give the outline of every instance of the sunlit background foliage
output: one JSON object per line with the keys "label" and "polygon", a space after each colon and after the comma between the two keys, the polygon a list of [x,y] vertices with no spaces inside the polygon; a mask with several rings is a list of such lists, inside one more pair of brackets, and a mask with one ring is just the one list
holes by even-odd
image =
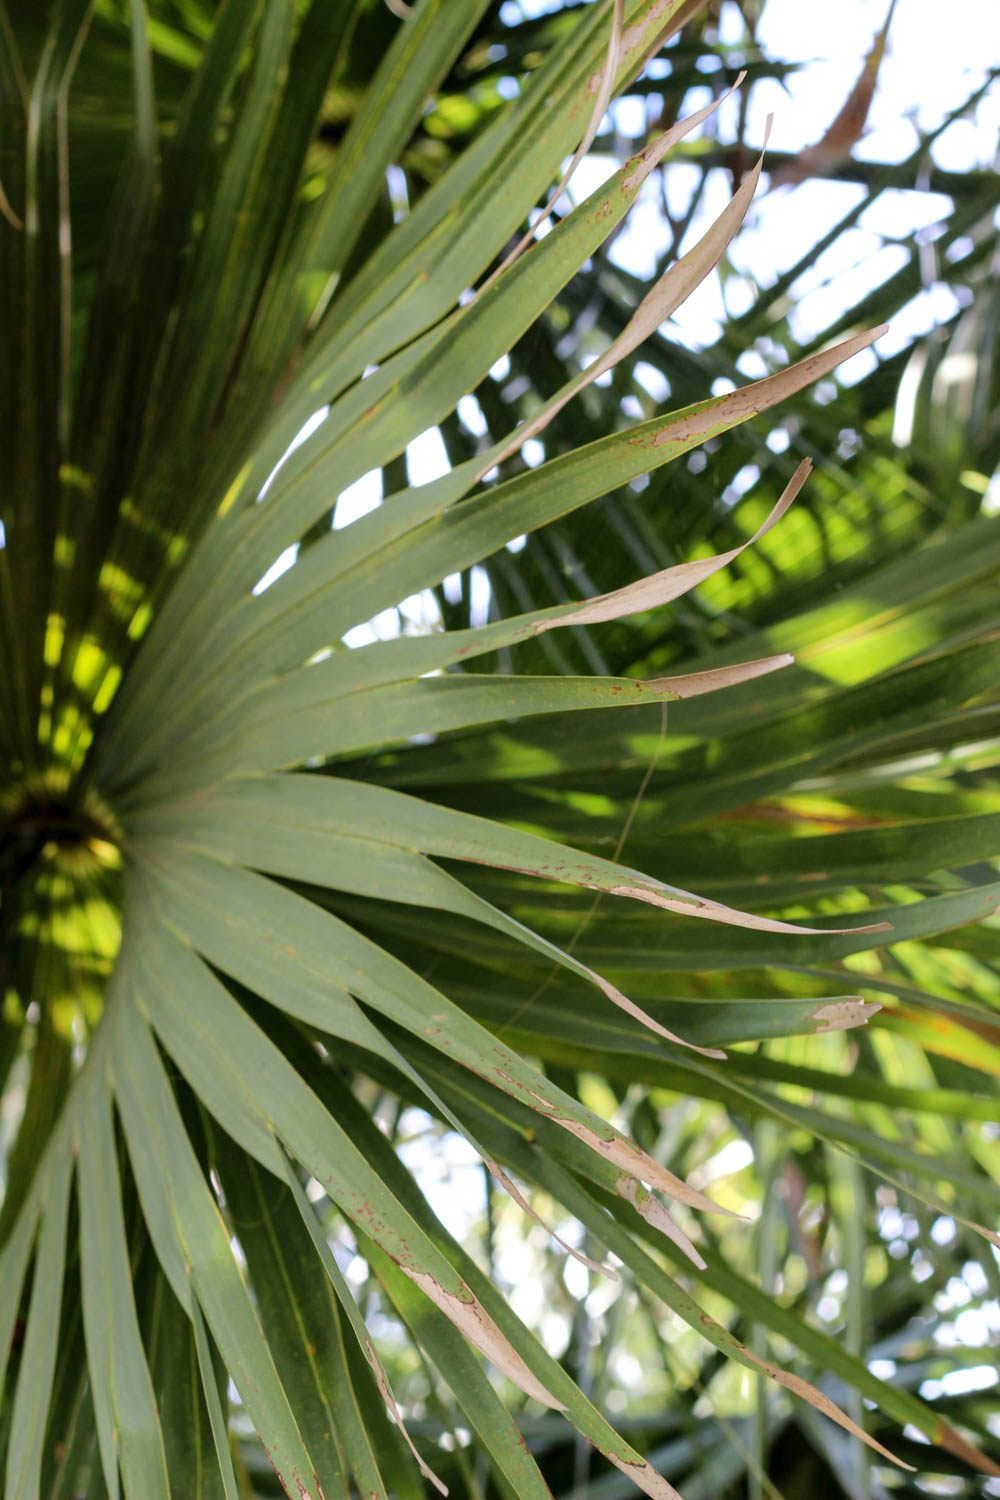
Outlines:
{"label": "sunlit background foliage", "polygon": [[[388,1020],[382,1057],[283,1014],[192,927],[219,980],[312,1086],[420,1224],[438,1235],[416,1191],[467,1255],[599,1411],[689,1500],[999,1494],[1000,1268],[988,1239],[1000,1202],[1000,878],[998,488],[997,74],[984,5],[955,7],[967,68],[945,48],[933,85],[913,72],[918,4],[858,5],[810,29],[784,0],[719,0],[674,9],[681,24],[611,108],[554,221],[650,140],[748,74],[742,87],[647,180],[635,209],[456,406],[329,497],[256,581],[258,600],[335,531],[486,453],[623,333],[650,281],[692,246],[754,165],[768,111],[779,111],[759,193],[743,231],[689,303],[482,478],[481,492],[639,422],[735,389],[886,320],[889,333],[805,392],[571,512],[421,579],[336,630],[348,648],[467,629],[601,594],[661,569],[740,546],[759,528],[804,456],[815,469],[788,516],[728,566],[664,609],[526,638],[464,662],[463,673],[650,680],[793,652],[795,666],[700,699],[466,723],[353,744],[335,774],[545,836],[711,900],[820,929],[804,937],[718,926],[583,888],[430,853],[467,888],[605,977],[673,1032],[728,1054],[723,1062],[666,1045],[512,929],[391,884],[324,880],[318,845],[290,868],[225,829],[226,797],[175,836],[233,865],[261,869],[375,942],[677,1175],[743,1218],[675,1212],[708,1264],[697,1270],[541,1119]],[[421,98],[370,122],[389,136],[370,196],[349,196],[373,143],[352,131],[373,73],[405,22],[380,0],[341,6],[215,6],[203,0],[98,3],[67,94],[73,290],[70,322],[6,274],[6,485],[41,471],[38,535],[9,501],[27,565],[4,572],[3,1168],[0,1240],[13,1244],[115,965],[129,839],[151,813],[139,777],[101,769],[101,727],[198,530],[238,489],[302,346],[300,290],[321,335],[373,287],[373,254],[517,100],[595,6],[508,0],[479,7]],[[95,1421],[86,1384],[75,1250],[83,1194],[121,1217],[174,1494],[225,1494],[209,1430],[228,1402],[235,1493],[282,1493],[236,1387],[224,1378],[210,1309],[186,1319],[158,1265],[132,1180],[135,1116],[103,1116],[95,1094],[79,1108],[97,1133],[76,1172],[63,1300],[48,1308],[55,1361],[51,1426],[37,1429],[44,1495],[107,1494],[98,1448],[128,1420],[119,1386]],[[342,1494],[363,1493],[369,1447],[386,1494],[430,1493],[404,1448],[289,1192],[226,1135],[163,1020],[155,1026],[186,1127],[222,1208],[305,1440],[335,1413]],[[502,1417],[471,1400],[476,1357],[336,1204],[283,1137],[368,1329],[418,1451],[459,1498],[544,1494],[610,1500],[636,1490],[566,1418],[495,1377],[540,1474],[521,1481]],[[148,727],[154,802],[192,791],[172,747],[218,715],[210,658],[191,640],[195,697],[185,725],[188,663],[168,658],[112,744],[127,767]],[[226,178],[227,151],[271,106],[249,65],[301,28],[302,113]],[[53,75],[38,97],[43,130],[86,7],[64,3],[53,50],[50,7],[5,0],[25,76]],[[170,157],[213,22],[232,26],[234,93],[204,136]],[[915,1471],[896,1470],[797,1396],[729,1357],[736,1344],[809,1380]],[[8,1282],[10,1357],[0,1434],[12,1498],[19,1490],[14,1393],[35,1311],[29,1279]],[[130,279],[159,189],[146,171],[154,134],[187,220],[158,225],[163,283]],[[340,172],[356,223],[324,225],[324,251],[347,246],[338,290],[308,235],[292,243],[282,213],[310,214]],[[865,1027],[816,1035],[816,1009],[845,994],[882,1004]],[[301,1372],[319,1344],[342,1382],[326,1413],[307,1410]],[[143,142],[143,71],[128,52],[137,12],[146,10],[156,96]],[[9,133],[0,145],[8,248],[26,190]],[[41,366],[36,392],[19,387],[33,344],[51,353],[66,338],[68,373]],[[533,1222],[481,1163],[482,1144],[512,1173],[542,1223]],[[279,191],[280,149],[295,137],[305,157]],[[31,286],[59,286],[61,265],[50,245]],[[571,1247],[622,1272],[615,1283],[565,1253]],[[342,1342],[337,1365],[319,1336],[332,1322]],[[21,752],[37,704],[37,763]],[[833,931],[888,920],[893,935]],[[266,279],[284,255],[295,277]]]}

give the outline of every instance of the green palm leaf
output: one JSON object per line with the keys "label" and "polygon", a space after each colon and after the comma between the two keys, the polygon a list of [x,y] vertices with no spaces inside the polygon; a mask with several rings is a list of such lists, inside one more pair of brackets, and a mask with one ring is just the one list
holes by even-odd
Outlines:
{"label": "green palm leaf", "polygon": [[[679,1169],[682,1158],[591,1105],[576,1075],[587,1069],[712,1101],[755,1122],[778,1122],[837,1153],[839,1200],[862,1193],[857,1164],[977,1234],[997,1203],[995,1148],[925,1119],[954,1114],[963,1079],[869,1080],[858,1118],[844,1112],[851,1088],[803,1101],[808,1069],[795,1056],[720,1052],[720,1044],[855,1029],[877,1012],[847,959],[901,946],[877,989],[902,1046],[931,1019],[953,1057],[956,1032],[978,1041],[968,1064],[988,1071],[1000,1041],[991,1007],[929,992],[908,946],[994,912],[994,803],[829,838],[819,872],[803,838],[715,845],[704,830],[753,802],[822,794],[852,808],[913,749],[949,754],[995,733],[996,631],[973,627],[967,591],[983,587],[994,536],[944,543],[930,570],[908,558],[869,584],[880,609],[816,611],[662,671],[643,642],[645,617],[767,546],[810,471],[803,462],[734,544],[659,556],[577,599],[529,587],[501,621],[349,648],[347,631],[542,526],[585,526],[579,508],[760,417],[879,336],[861,331],[757,382],[564,447],[536,472],[514,472],[527,439],[564,431],[572,401],[636,353],[727,252],[758,184],[759,161],[703,238],[660,276],[591,364],[570,366],[532,408],[428,484],[402,483],[406,447],[455,408],[556,307],[663,160],[716,106],[673,124],[520,256],[502,256],[592,119],[697,8],[681,0],[630,0],[568,14],[506,108],[497,107],[402,213],[385,183],[493,21],[484,0],[421,0],[401,25],[372,0],[117,6],[58,0],[45,22],[0,8],[1,250],[7,325],[0,422],[9,475],[0,548],[2,1075],[22,1101],[0,1209],[0,1317],[6,1494],[250,1494],[249,1423],[288,1495],[419,1495],[449,1458],[420,1430],[407,1437],[370,1311],[335,1253],[349,1243],[461,1410],[502,1491],[545,1496],[544,1466],[522,1446],[521,1428],[550,1410],[650,1497],[679,1493],[513,1310],[472,1255],[441,1223],[360,1099],[374,1085],[462,1133],[519,1211],[543,1191],[719,1355],[798,1398],[888,1461],[895,1453],[812,1379],[721,1321],[688,1288],[690,1275],[885,1409],[990,1473],[991,1462],[915,1396],[899,1394],[726,1264],[736,1211]],[[614,671],[540,673],[556,626],[577,646],[640,614]],[[640,809],[627,867],[607,830],[621,826],[632,769],[665,750],[669,763]],[[384,501],[347,529],[330,524],[337,496],[379,470]],[[702,975],[742,969],[774,976],[704,1002]],[[903,1138],[870,1134],[896,1108],[925,1122]],[[878,655],[877,673],[842,665],[860,634]],[[96,165],[76,193],[76,143],[84,138]],[[584,816],[589,777],[607,805]],[[93,119],[101,87],[115,107]],[[681,832],[665,856],[659,829]]]}

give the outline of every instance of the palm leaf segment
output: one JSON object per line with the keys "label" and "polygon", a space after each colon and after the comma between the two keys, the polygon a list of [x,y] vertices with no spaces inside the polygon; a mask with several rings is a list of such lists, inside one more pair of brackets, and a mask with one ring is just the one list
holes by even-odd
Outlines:
{"label": "palm leaf segment", "polygon": [[[661,417],[498,484],[490,473],[574,393],[653,330],[719,259],[747,208],[760,164],[717,224],[653,291],[601,366],[576,378],[530,424],[437,481],[400,491],[345,531],[324,524],[335,496],[455,409],[621,219],[668,148],[702,117],[675,127],[473,296],[467,293],[528,214],[594,112],[594,96],[633,77],[686,8],[677,0],[589,8],[520,96],[394,228],[386,229],[384,175],[485,8],[483,0],[424,0],[395,34],[332,162],[310,154],[327,95],[372,7],[223,4],[164,132],[140,0],[129,6],[133,129],[99,239],[68,197],[67,107],[74,73],[122,38],[85,0],[62,0],[29,66],[4,19],[4,307],[13,355],[3,363],[3,421],[12,479],[0,565],[8,669],[3,678],[5,1067],[38,1021],[31,1080],[1,1219],[0,1342],[8,1368],[7,1495],[67,1494],[82,1473],[130,1496],[237,1493],[227,1429],[227,1376],[289,1495],[418,1493],[386,1375],[303,1185],[335,1204],[400,1316],[444,1374],[498,1472],[518,1496],[548,1493],[470,1344],[531,1399],[556,1409],[650,1496],[676,1492],[600,1415],[436,1220],[351,1091],[349,1069],[384,1079],[468,1136],[503,1186],[527,1207],[509,1172],[550,1185],[602,1244],[643,1265],[672,1306],[732,1358],[773,1375],[860,1437],[865,1435],[819,1391],[767,1364],[718,1325],[598,1205],[615,1201],[704,1268],[704,1254],[662,1200],[710,1214],[718,1207],[565,1092],[432,983],[332,909],[324,893],[347,892],[425,907],[428,922],[467,917],[566,966],[669,1043],[722,1055],[667,1028],[599,975],[475,893],[437,860],[478,862],[776,935],[792,930],[513,827],[337,774],[336,760],[411,738],[536,714],[698,695],[784,666],[787,654],[657,680],[463,675],[462,662],[560,626],[597,623],[668,601],[732,560],[736,551],[667,570],[617,593],[461,632],[341,648],[350,626],[774,404],[871,340],[870,333],[756,385]],[[265,591],[258,583],[289,547],[299,561]],[[869,1010],[848,999],[824,1018],[856,1025]],[[760,532],[775,524],[805,477],[805,465]]]}

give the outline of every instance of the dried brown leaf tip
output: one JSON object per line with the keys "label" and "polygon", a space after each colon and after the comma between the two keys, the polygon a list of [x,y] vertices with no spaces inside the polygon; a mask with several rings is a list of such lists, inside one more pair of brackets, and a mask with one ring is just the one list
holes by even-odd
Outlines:
{"label": "dried brown leaf tip", "polygon": [[1000,1250],[1000,1234],[993,1230],[972,1221],[971,1227],[988,1240],[991,1244]]}
{"label": "dried brown leaf tip", "polygon": [[889,326],[883,323],[808,357],[769,376],[741,387],[726,395],[698,403],[678,414],[653,436],[652,445],[676,444],[687,447],[693,439],[715,436],[748,417],[759,415],[796,393],[884,335]]}
{"label": "dried brown leaf tip", "polygon": [[[715,260],[698,272],[720,224],[731,224],[733,213],[732,203],[707,236],[677,264],[669,269],[638,307],[628,325],[605,353],[557,392],[536,415],[520,425],[499,451],[493,450],[484,459],[480,476],[521,448],[528,439],[544,429],[559,411],[576,395],[627,355],[675,308],[704,277]],[[621,180],[621,188],[628,193],[635,194],[669,149],[719,107],[742,79],[743,73],[728,92],[674,126],[633,159]],[[537,232],[541,218],[480,288],[481,293],[506,269]],[[732,238],[750,200],[747,196],[737,221],[732,224]],[[549,203],[551,208],[564,187],[568,174]],[[759,161],[753,179],[755,185],[761,168]],[[720,258],[725,247],[722,243],[714,260]]]}
{"label": "dried brown leaf tip", "polygon": [[534,1210],[512,1180],[495,1161],[484,1155],[483,1161],[488,1170],[521,1210],[536,1223],[568,1254],[589,1270],[615,1283],[620,1279],[616,1271],[592,1259],[568,1243]]}
{"label": "dried brown leaf tip", "polygon": [[[557,620],[539,622],[532,630],[537,634],[556,625],[578,625],[599,623],[657,607],[680,597],[722,569],[770,531],[785,515],[811,471],[812,463],[807,458],[799,464],[781,496],[757,531],[739,546],[724,552],[670,567],[610,593],[593,598]],[[735,682],[740,667],[727,669]],[[659,679],[663,683],[685,679]]]}
{"label": "dried brown leaf tip", "polygon": [[364,1347],[366,1357],[383,1400],[424,1477],[429,1480],[442,1495],[449,1495],[448,1488],[428,1466],[416,1448],[406,1428],[394,1397],[383,1367],[370,1340],[366,1339]]}
{"label": "dried brown leaf tip", "polygon": [[496,1323],[466,1286],[466,1297],[449,1292],[429,1273],[402,1264],[401,1269],[445,1314],[461,1333],[522,1390],[545,1406],[560,1411],[567,1409],[548,1391],[503,1333]]}
{"label": "dried brown leaf tip", "polygon": [[1000,1466],[959,1435],[950,1424],[942,1420],[933,1435],[936,1442],[944,1449],[962,1459],[980,1472],[993,1476],[1000,1476]]}
{"label": "dried brown leaf tip", "polygon": [[654,886],[621,885],[611,888],[611,894],[624,896],[685,915],[751,930],[778,934],[799,935],[861,934],[891,930],[891,924],[883,922],[847,928],[814,928],[757,915],[722,905],[682,891],[661,890]]}
{"label": "dried brown leaf tip", "polygon": [[789,653],[782,653],[774,656],[674,678],[649,679],[647,685],[664,694],[669,694],[679,700],[689,699],[757,678],[792,664],[795,658]]}
{"label": "dried brown leaf tip", "polygon": [[644,1459],[628,1460],[610,1451],[602,1450],[609,1461],[653,1500],[684,1500],[680,1493]]}
{"label": "dried brown leaf tip", "polygon": [[861,73],[837,116],[819,141],[806,149],[773,176],[771,187],[800,183],[810,177],[828,173],[847,157],[863,136],[876,87],[879,70],[885,53],[888,35],[896,0],[891,0],[885,22],[876,36],[864,63]]}
{"label": "dried brown leaf tip", "polygon": [[611,99],[622,54],[622,37],[624,18],[624,0],[612,0],[611,22],[607,50],[603,67],[590,79],[590,87],[597,95],[585,133],[557,186],[550,195],[543,213],[528,229],[484,285],[488,285],[514,262],[532,242],[549,219],[558,200],[568,185],[580,162],[592,144]]}
{"label": "dried brown leaf tip", "polygon": [[708,1048],[688,1041],[666,1028],[645,1010],[634,1002],[619,989],[594,971],[587,971],[609,999],[624,1012],[630,1015],[650,1030],[667,1041],[694,1051],[704,1056],[722,1060],[726,1054],[717,1048]]}
{"label": "dried brown leaf tip", "polygon": [[[597,95],[584,134],[558,184],[549,197],[544,211],[525,233],[485,284],[491,282],[514,262],[531,243],[548,220],[557,202],[569,184],[581,161],[590,149],[611,101],[622,59],[634,46],[633,27],[627,33],[624,29],[625,0],[612,0],[608,44],[604,64],[590,79],[588,91]],[[633,192],[674,144],[716,110],[721,104],[743,81],[746,72],[741,72],[731,87],[717,99],[668,130],[635,158],[635,172],[622,178],[622,187],[627,192]]]}
{"label": "dried brown leaf tip", "polygon": [[767,1375],[793,1394],[804,1400],[845,1430],[900,1468],[915,1473],[914,1468],[896,1456],[854,1422],[824,1393],[804,1379],[775,1365],[744,1346],[740,1346],[742,1354]]}
{"label": "dried brown leaf tip", "polygon": [[816,1030],[818,1034],[850,1029],[866,1024],[870,1017],[882,1009],[881,1003],[876,1001],[865,1001],[859,997],[845,997],[839,1000],[822,1004],[813,1013],[813,1020],[817,1023]]}
{"label": "dried brown leaf tip", "polygon": [[610,1126],[608,1136],[601,1135],[581,1122],[560,1116],[555,1121],[597,1153],[618,1167],[629,1177],[649,1184],[672,1198],[700,1211],[738,1218],[744,1217],[722,1206],[693,1187],[646,1153],[632,1141],[612,1131]]}
{"label": "dried brown leaf tip", "polygon": [[665,1235],[699,1269],[703,1270],[707,1267],[704,1258],[657,1197],[633,1178],[624,1174],[617,1179],[616,1188],[618,1195],[630,1203],[645,1221]]}

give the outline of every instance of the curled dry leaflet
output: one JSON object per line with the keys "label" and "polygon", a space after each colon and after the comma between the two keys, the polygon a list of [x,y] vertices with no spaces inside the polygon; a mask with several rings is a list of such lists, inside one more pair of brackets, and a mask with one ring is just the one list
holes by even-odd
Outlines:
{"label": "curled dry leaflet", "polygon": [[[440,479],[392,492],[361,520],[334,530],[329,509],[351,483],[397,470],[419,435],[446,423],[621,224],[671,149],[706,122],[742,82],[670,127],[552,226],[551,216],[617,91],[696,10],[693,0],[618,0],[568,7],[554,48],[380,239],[378,206],[444,81],[465,76],[487,0],[384,0],[388,8],[280,1],[217,6],[184,108],[155,95],[145,4],[101,8],[101,45],[123,44],[135,138],[102,235],[114,253],[97,274],[68,241],[72,83],[92,7],[64,0],[28,88],[11,64],[2,103],[18,167],[0,187],[1,308],[45,346],[6,377],[24,481],[0,554],[0,616],[36,626],[37,662],[0,706],[0,751],[24,804],[0,828],[22,839],[44,788],[47,814],[87,813],[68,856],[54,834],[56,883],[32,888],[14,997],[54,976],[51,1037],[0,1016],[0,1066],[24,1061],[43,1085],[56,1043],[68,1048],[50,1132],[30,1090],[0,1218],[0,1363],[17,1381],[5,1442],[8,1494],[35,1500],[65,1444],[53,1424],[89,1397],[58,1348],[69,1287],[79,1284],[93,1423],[92,1481],[134,1500],[167,1500],[175,1481],[168,1406],[207,1413],[226,1493],[236,1493],[215,1360],[220,1357],[282,1483],[302,1500],[334,1489],[387,1500],[384,1405],[427,1481],[447,1493],[404,1417],[329,1236],[341,1221],[407,1323],[460,1358],[442,1368],[507,1493],[545,1497],[545,1479],[469,1345],[524,1395],[566,1418],[651,1500],[680,1500],[674,1487],[618,1435],[436,1218],[366,1106],[368,1085],[461,1134],[516,1206],[589,1271],[619,1279],[600,1257],[614,1254],[716,1348],[810,1404],[883,1457],[899,1462],[812,1384],[748,1349],[686,1289],[719,1269],[701,1213],[741,1220],[603,1118],[549,1061],[568,1032],[558,1003],[516,1049],[503,1041],[525,962],[582,976],[595,1032],[670,1077],[752,1094],[716,1040],[734,1035],[690,1006],[691,1038],[651,983],[644,1006],[548,936],[581,900],[547,884],[636,903],[617,912],[656,934],[678,914],[775,938],[888,933],[888,923],[806,926],[699,896],[619,863],[632,812],[612,860],[583,852],[604,838],[561,790],[576,762],[558,754],[512,812],[521,743],[489,784],[496,818],[451,806],[511,750],[508,727],[523,718],[632,705],[663,705],[755,682],[793,662],[764,635],[749,660],[672,675],[549,677],[460,670],[474,660],[563,629],[579,633],[669,606],[770,538],[811,475],[806,458],[740,545],[633,577],[674,548],[632,548],[631,583],[534,609],[483,625],[345,647],[352,627],[651,472],[794,395],[881,336],[877,326],[732,392],[608,430],[531,470],[490,474],[649,339],[725,258],[762,177],[763,149],[716,220],[629,310],[585,369],[575,355],[517,426],[503,420]],[[323,136],[328,95],[372,15],[390,42],[355,99],[331,163],[308,143]],[[798,1030],[826,1035],[865,1025],[880,1003],[851,995],[794,1004]],[[173,1289],[183,1403],[146,1346]],[[846,1350],[859,1387],[919,1426],[924,1406],[882,1385]],[[73,970],[78,948],[44,938],[64,895],[94,971]],[[565,1198],[575,1230],[536,1210],[525,1181]],[[988,1460],[928,1412],[933,1439],[988,1471]],[[470,864],[510,873],[495,879],[517,915],[480,895]],[[555,804],[567,818],[566,844],[534,829]],[[674,645],[618,669],[669,672]],[[85,993],[62,1037],[65,971]],[[102,867],[93,884],[74,885],[81,851]],[[333,1387],[352,1409],[341,1430],[326,1392]],[[480,764],[482,726],[497,727]],[[820,1340],[803,1322],[803,1355]],[[77,350],[77,312],[91,319]],[[276,561],[296,562],[265,587]]]}

